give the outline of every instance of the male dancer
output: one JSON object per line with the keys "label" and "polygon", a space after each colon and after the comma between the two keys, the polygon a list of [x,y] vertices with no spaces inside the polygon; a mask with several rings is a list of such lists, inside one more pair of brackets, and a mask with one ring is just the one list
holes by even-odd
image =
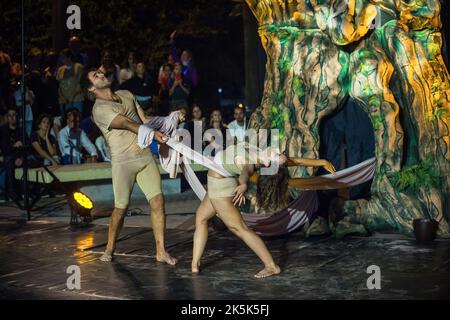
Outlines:
{"label": "male dancer", "polygon": [[[84,85],[96,98],[92,113],[94,121],[101,131],[111,149],[112,163],[112,177],[115,205],[110,221],[107,248],[100,260],[107,262],[111,261],[115,250],[117,238],[122,227],[129,203],[130,196],[135,182],[137,182],[150,204],[152,225],[156,244],[156,260],[174,266],[178,261],[166,252],[164,239],[165,223],[164,199],[161,189],[161,178],[159,170],[148,148],[140,149],[137,143],[137,134],[142,123],[138,115],[137,104],[134,96],[128,91],[111,92],[111,83],[100,70],[88,72],[83,81]],[[165,143],[167,139],[161,132],[155,132],[155,139],[160,143]]]}

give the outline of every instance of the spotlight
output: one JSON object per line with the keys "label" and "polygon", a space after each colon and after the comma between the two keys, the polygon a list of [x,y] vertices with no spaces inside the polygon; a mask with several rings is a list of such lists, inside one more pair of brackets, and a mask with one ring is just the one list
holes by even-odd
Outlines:
{"label": "spotlight", "polygon": [[220,95],[223,91],[223,89],[221,88],[220,89],[219,87],[218,92]]}
{"label": "spotlight", "polygon": [[244,108],[244,105],[241,103],[237,106],[242,109]]}
{"label": "spotlight", "polygon": [[94,208],[94,204],[92,200],[85,194],[79,191],[72,193],[69,198],[68,202],[71,209],[71,218],[70,225],[79,225],[81,221],[77,220],[79,215],[83,220],[82,223],[88,224],[91,220],[91,212]]}

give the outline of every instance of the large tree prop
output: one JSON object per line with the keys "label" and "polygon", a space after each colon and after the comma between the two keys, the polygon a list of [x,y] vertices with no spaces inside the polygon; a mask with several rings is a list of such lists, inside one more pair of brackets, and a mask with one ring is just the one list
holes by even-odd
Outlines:
{"label": "large tree prop", "polygon": [[[393,227],[408,235],[412,234],[412,222],[414,218],[431,217],[440,222],[439,236],[449,236],[449,228],[444,215],[450,216],[450,80],[441,53],[442,42],[439,0],[245,0],[258,20],[261,40],[267,54],[265,89],[261,105],[252,116],[250,123],[252,128],[278,128],[281,132],[281,146],[289,157],[318,158],[320,145],[319,128],[322,119],[342,106],[349,94],[371,118],[375,134],[377,163],[371,198],[346,202],[342,209],[352,223],[360,223],[370,230]],[[312,170],[299,168],[291,173],[298,177],[312,175]]]}

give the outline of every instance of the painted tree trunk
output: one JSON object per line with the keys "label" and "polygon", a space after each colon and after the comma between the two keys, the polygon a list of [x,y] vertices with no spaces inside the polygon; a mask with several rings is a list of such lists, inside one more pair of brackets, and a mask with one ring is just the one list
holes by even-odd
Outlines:
{"label": "painted tree trunk", "polygon": [[[377,164],[371,198],[346,202],[342,209],[352,222],[361,223],[370,230],[395,228],[411,236],[413,218],[432,217],[440,222],[439,235],[449,237],[449,228],[444,216],[450,214],[450,80],[440,52],[442,39],[440,33],[439,0],[409,2],[402,0],[299,0],[295,1],[245,0],[261,25],[259,31],[267,56],[265,91],[261,105],[251,117],[250,125],[254,128],[276,128],[281,130],[281,144],[288,157],[318,158],[320,120],[341,106],[346,96],[350,94],[370,117],[375,131]],[[312,174],[310,169],[298,169],[291,174],[300,177]],[[343,51],[343,46],[354,45],[354,50]],[[372,33],[374,20],[378,24]]]}
{"label": "painted tree trunk", "polygon": [[[267,2],[259,3],[257,9],[252,2],[250,7],[258,19],[260,25],[259,32],[267,57],[265,86],[261,105],[252,116],[250,120],[250,128],[261,129],[275,128],[280,130],[281,148],[290,157],[318,158],[320,142],[319,131],[320,121],[341,105],[347,93],[348,54],[338,49],[326,34],[320,31],[314,21],[308,21],[309,26],[291,25],[290,18],[296,13],[295,8],[280,5],[282,1]],[[298,177],[313,175],[312,168],[298,168],[291,175]]]}

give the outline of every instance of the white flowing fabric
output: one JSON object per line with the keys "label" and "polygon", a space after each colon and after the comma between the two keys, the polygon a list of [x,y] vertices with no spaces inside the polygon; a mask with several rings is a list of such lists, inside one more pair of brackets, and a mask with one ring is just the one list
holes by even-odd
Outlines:
{"label": "white flowing fabric", "polygon": [[[352,187],[363,183],[373,178],[375,167],[375,157],[352,167],[339,171],[335,174],[330,174],[322,176],[301,179],[307,186],[309,182],[310,187],[306,187],[304,191],[284,209],[270,215],[259,215],[246,213],[242,212],[243,218],[249,227],[259,234],[265,236],[280,236],[291,232],[306,224],[318,208],[317,192],[313,190],[319,190],[318,185],[321,190]],[[207,192],[194,171],[191,166],[190,161],[197,163],[215,171],[225,177],[231,177],[232,175],[223,169],[223,167],[207,157],[176,140],[176,128],[178,124],[178,114],[173,113],[167,117],[156,117],[146,125],[167,135],[171,136],[167,143],[170,148],[166,154],[160,154],[161,164],[165,170],[169,172],[172,178],[176,176],[178,164],[180,164],[184,175],[189,184],[199,199],[203,200]],[[138,141],[148,141],[148,137],[140,136]],[[143,134],[147,134],[148,131],[142,130]],[[141,135],[141,129],[138,134]]]}

